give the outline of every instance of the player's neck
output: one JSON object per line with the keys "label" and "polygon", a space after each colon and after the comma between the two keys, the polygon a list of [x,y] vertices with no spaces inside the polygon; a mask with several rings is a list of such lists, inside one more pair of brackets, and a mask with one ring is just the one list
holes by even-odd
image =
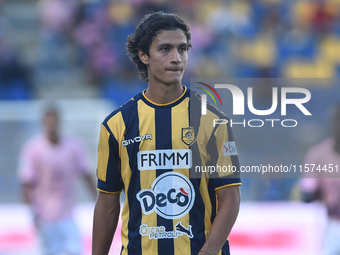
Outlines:
{"label": "player's neck", "polygon": [[54,145],[59,143],[60,139],[60,138],[58,134],[48,134],[47,136],[48,140],[51,144],[55,144]]}
{"label": "player's neck", "polygon": [[154,103],[159,104],[166,104],[176,100],[177,99],[182,95],[183,91],[184,90],[182,85],[180,84],[167,85],[161,84],[154,84],[154,85],[149,83],[148,88],[145,93],[145,95],[148,99]]}

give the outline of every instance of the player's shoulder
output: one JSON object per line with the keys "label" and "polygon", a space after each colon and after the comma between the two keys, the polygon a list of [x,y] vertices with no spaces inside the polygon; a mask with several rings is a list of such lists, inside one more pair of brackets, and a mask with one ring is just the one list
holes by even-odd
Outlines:
{"label": "player's shoulder", "polygon": [[120,114],[123,112],[130,112],[135,110],[136,109],[136,105],[141,98],[142,96],[142,92],[140,92],[125,103],[112,112],[106,117],[102,123],[105,127],[111,119]]}
{"label": "player's shoulder", "polygon": [[[197,91],[191,90],[190,91],[190,110],[192,111],[196,111],[200,113],[201,113],[202,97]],[[228,119],[228,116],[220,109],[208,101],[207,102],[207,115],[212,115],[219,118]]]}
{"label": "player's shoulder", "polygon": [[28,148],[32,149],[38,147],[43,143],[44,143],[45,139],[46,139],[43,134],[40,134],[36,135],[31,138],[25,142],[23,146],[24,148]]}
{"label": "player's shoulder", "polygon": [[332,138],[328,138],[316,144],[309,149],[307,153],[309,154],[313,154],[317,155],[321,153],[327,153],[333,150],[334,144],[334,140]]}
{"label": "player's shoulder", "polygon": [[23,154],[28,155],[33,155],[36,153],[37,153],[42,150],[44,144],[46,139],[43,134],[39,134],[34,136],[28,140],[22,145],[22,149],[21,150]]}

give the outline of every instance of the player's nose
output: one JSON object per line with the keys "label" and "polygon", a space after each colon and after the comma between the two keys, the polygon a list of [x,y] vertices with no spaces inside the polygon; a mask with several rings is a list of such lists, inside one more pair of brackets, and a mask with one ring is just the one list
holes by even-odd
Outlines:
{"label": "player's nose", "polygon": [[178,49],[173,49],[170,54],[170,59],[171,63],[176,64],[180,64],[182,62],[181,57],[177,50]]}

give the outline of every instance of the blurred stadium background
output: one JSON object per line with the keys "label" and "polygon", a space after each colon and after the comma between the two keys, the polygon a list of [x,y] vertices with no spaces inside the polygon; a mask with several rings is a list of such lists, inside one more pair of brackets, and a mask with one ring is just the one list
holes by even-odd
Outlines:
{"label": "blurred stadium background", "polygon": [[[62,110],[64,131],[79,137],[87,147],[95,176],[97,143],[100,123],[107,114],[148,85],[136,78],[135,68],[126,56],[125,45],[128,36],[146,13],[161,10],[175,13],[187,20],[191,28],[193,49],[189,54],[189,62],[183,83],[189,85],[192,77],[275,78],[318,78],[321,82],[308,88],[313,95],[309,110],[314,114],[312,119],[302,120],[293,132],[284,132],[282,128],[266,128],[259,130],[235,128],[234,131],[239,150],[241,164],[250,165],[257,163],[292,163],[301,164],[306,150],[327,136],[327,111],[332,104],[340,102],[340,87],[336,80],[340,75],[340,0],[238,0],[233,1],[173,0],[131,0],[127,1],[109,0],[0,0],[0,255],[27,255],[40,254],[28,207],[21,204],[20,191],[17,176],[18,157],[21,145],[41,128],[39,121],[42,104],[48,100],[59,101]],[[319,203],[305,204],[300,202],[298,179],[264,179],[245,179],[242,188],[243,200],[240,215],[230,238],[233,254],[319,254],[325,220],[325,209]],[[94,202],[79,184],[77,218],[82,231],[84,243],[84,254],[90,254],[92,215]],[[268,100],[268,88],[259,86],[255,102],[260,104]],[[120,246],[118,238],[113,247],[112,254],[119,254]]]}

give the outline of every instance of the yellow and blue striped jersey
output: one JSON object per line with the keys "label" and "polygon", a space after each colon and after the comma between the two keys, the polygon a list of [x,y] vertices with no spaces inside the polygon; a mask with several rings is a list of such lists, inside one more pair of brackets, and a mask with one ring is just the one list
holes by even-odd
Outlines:
{"label": "yellow and blue striped jersey", "polygon": [[[217,211],[216,190],[228,186],[241,185],[240,178],[210,178],[209,174],[202,174],[198,177],[192,175],[193,164],[204,166],[209,165],[232,166],[239,168],[237,155],[223,155],[223,145],[234,140],[229,125],[219,125],[214,128],[210,120],[214,119],[228,118],[217,109],[208,104],[208,114],[203,116],[190,116],[190,107],[200,107],[200,96],[184,87],[184,91],[180,98],[167,104],[157,104],[150,101],[146,98],[143,91],[108,116],[102,123],[98,149],[98,161],[97,174],[99,191],[109,193],[117,193],[124,190],[126,197],[122,213],[122,255],[156,255],[160,254],[169,255],[197,255],[209,234],[211,226]],[[228,240],[219,255],[229,254]]]}

